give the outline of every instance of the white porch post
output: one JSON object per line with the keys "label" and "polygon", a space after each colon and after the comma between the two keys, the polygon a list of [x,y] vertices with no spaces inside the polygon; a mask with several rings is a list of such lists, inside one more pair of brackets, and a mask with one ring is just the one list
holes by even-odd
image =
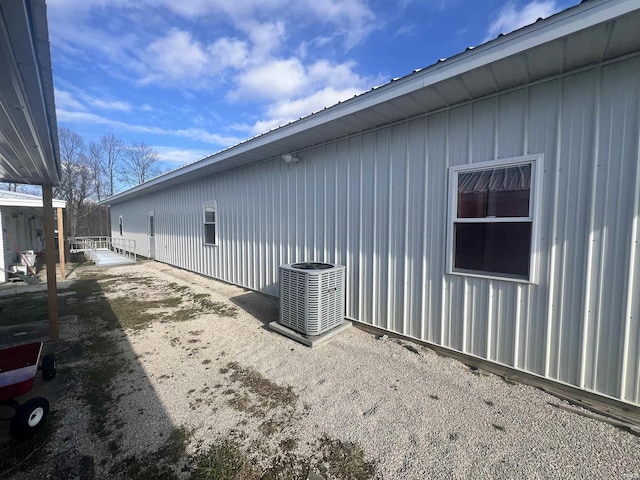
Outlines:
{"label": "white porch post", "polygon": [[44,224],[46,273],[47,277],[48,306],[49,326],[49,340],[54,341],[59,340],[58,310],[57,293],[56,270],[55,241],[54,240],[55,235],[54,228],[54,212],[52,204],[52,187],[49,185],[42,185],[43,197],[43,216]]}

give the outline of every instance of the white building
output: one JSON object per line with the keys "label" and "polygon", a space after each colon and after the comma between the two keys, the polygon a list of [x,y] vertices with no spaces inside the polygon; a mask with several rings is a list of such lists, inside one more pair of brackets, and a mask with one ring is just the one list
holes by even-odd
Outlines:
{"label": "white building", "polygon": [[[2,236],[0,236],[0,247],[4,253],[0,258],[0,283],[5,282],[11,272],[16,272],[15,266],[21,265],[18,270],[26,274],[30,271],[29,266],[34,267],[35,255],[41,254],[45,251],[43,208],[43,202],[42,197],[16,192],[5,191],[0,191],[0,226],[2,230]],[[58,215],[62,215],[62,209],[66,207],[66,201],[53,198],[52,203],[53,208],[57,210]]]}
{"label": "white building", "polygon": [[527,381],[553,384],[576,396],[602,399],[627,409],[640,406],[640,34],[640,3],[636,0],[591,0],[337,105],[257,137],[110,198],[113,235],[136,239],[140,255],[276,296],[279,264],[311,260],[344,264],[347,268],[346,318],[429,343],[458,356],[516,374]]}

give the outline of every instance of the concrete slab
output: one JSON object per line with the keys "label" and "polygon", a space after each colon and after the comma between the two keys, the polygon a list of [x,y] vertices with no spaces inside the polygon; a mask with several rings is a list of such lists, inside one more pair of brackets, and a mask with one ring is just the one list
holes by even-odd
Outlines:
{"label": "concrete slab", "polygon": [[97,253],[96,265],[101,266],[109,266],[131,264],[136,262],[132,259],[108,250],[99,250],[95,253]]}
{"label": "concrete slab", "polygon": [[338,334],[352,326],[352,322],[344,319],[341,324],[322,334],[311,336],[302,334],[293,330],[274,321],[274,322],[269,323],[269,328],[274,331],[294,340],[302,344],[313,348],[314,347],[326,342]]}

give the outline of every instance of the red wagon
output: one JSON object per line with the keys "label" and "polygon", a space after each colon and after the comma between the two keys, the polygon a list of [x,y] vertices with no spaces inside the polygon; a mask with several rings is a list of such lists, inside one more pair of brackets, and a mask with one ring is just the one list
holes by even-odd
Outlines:
{"label": "red wagon", "polygon": [[43,344],[39,342],[27,344],[0,349],[0,404],[13,408],[15,413],[11,420],[10,433],[14,438],[23,439],[34,433],[44,424],[49,410],[49,403],[47,399],[42,397],[31,398],[22,405],[15,399],[30,392],[34,386],[36,374],[40,366],[44,380],[49,380],[56,376],[56,360],[53,354],[47,355],[41,358]]}

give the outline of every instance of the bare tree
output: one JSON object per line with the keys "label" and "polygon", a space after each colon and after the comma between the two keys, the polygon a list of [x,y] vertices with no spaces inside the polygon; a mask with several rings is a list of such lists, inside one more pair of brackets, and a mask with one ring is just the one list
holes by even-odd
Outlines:
{"label": "bare tree", "polygon": [[37,196],[41,196],[42,192],[41,190],[41,186],[37,185],[22,184],[16,183],[0,183],[0,190],[15,192],[24,193]]}
{"label": "bare tree", "polygon": [[90,142],[88,148],[88,167],[91,173],[91,177],[94,185],[94,193],[97,201],[100,202],[105,195],[107,189],[106,180],[105,182],[106,174],[104,167],[102,145],[94,142]]}
{"label": "bare tree", "polygon": [[102,137],[100,141],[100,145],[102,152],[102,167],[104,171],[105,178],[106,194],[109,196],[114,196],[116,189],[117,172],[125,150],[125,146],[123,142],[113,134],[107,134]]}
{"label": "bare tree", "polygon": [[59,140],[61,167],[60,183],[53,193],[55,197],[66,200],[67,204],[68,231],[71,236],[76,236],[79,223],[86,214],[83,207],[85,203],[93,193],[93,182],[90,165],[83,139],[80,135],[66,128],[60,128],[59,133]]}
{"label": "bare tree", "polygon": [[161,170],[158,164],[158,153],[151,147],[142,142],[138,143],[134,142],[125,150],[125,162],[122,169],[122,175],[127,184],[134,186],[145,182],[159,175]]}

